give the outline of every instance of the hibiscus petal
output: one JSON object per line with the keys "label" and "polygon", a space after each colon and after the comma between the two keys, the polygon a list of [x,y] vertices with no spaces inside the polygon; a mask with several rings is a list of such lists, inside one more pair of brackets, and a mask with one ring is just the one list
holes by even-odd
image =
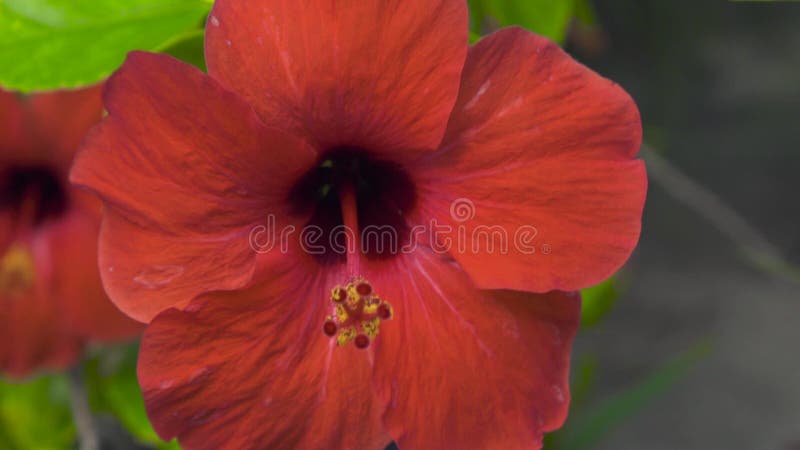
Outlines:
{"label": "hibiscus petal", "polygon": [[6,250],[11,243],[15,236],[16,228],[16,221],[14,215],[10,210],[0,210],[0,254],[4,254]]}
{"label": "hibiscus petal", "polygon": [[107,292],[121,309],[138,320],[147,321],[169,306],[184,306],[194,295],[211,290],[239,288],[249,280],[255,264],[255,254],[248,244],[248,235],[253,227],[264,222],[269,213],[291,221],[285,200],[295,180],[316,162],[316,153],[304,142],[280,132],[265,128],[251,108],[236,95],[228,92],[199,70],[165,55],[133,52],[119,71],[109,80],[105,96],[109,117],[88,136],[72,171],[72,182],[88,187],[100,195],[107,207],[100,243],[101,271]]}
{"label": "hibiscus petal", "polygon": [[383,267],[371,268],[367,276],[385,300],[392,302],[395,314],[392,320],[381,324],[380,334],[375,341],[375,378],[381,398],[390,405],[383,418],[388,431],[402,449],[469,448],[540,448],[542,433],[559,428],[565,419],[569,403],[568,378],[571,347],[579,322],[579,295],[567,293],[532,294],[510,291],[482,291],[477,289],[457,265],[448,257],[421,250]]}
{"label": "hibiscus petal", "polygon": [[[31,265],[31,272],[23,276],[33,277],[21,283],[2,278],[18,276],[11,273],[0,273],[0,358],[0,372],[14,378],[26,377],[36,370],[47,369],[61,370],[67,367],[76,360],[82,347],[82,339],[72,331],[65,320],[63,305],[55,300],[52,289],[52,279],[53,269],[50,257],[50,241],[45,234],[39,233],[34,235],[27,234],[14,242],[12,246],[0,252],[0,264]],[[4,286],[2,282],[8,283],[10,281],[15,284]],[[0,271],[11,269],[8,267],[0,267]],[[11,263],[8,258],[17,260]]]}
{"label": "hibiscus petal", "polygon": [[379,405],[375,402],[370,385],[369,368],[365,354],[353,348],[334,348],[322,331],[331,277],[286,258],[281,270],[276,269],[268,281],[245,291],[208,294],[197,299],[184,311],[172,309],[159,314],[146,330],[141,347],[138,372],[149,416],[157,432],[164,439],[178,438],[185,448],[198,449],[365,449],[382,450],[390,440],[382,429]]}
{"label": "hibiscus petal", "polygon": [[19,159],[20,155],[30,151],[30,144],[24,132],[24,128],[25,112],[21,98],[18,94],[0,89],[0,168],[12,161]]}
{"label": "hibiscus petal", "polygon": [[206,54],[210,74],[246,98],[266,121],[296,128],[312,136],[321,148],[344,146],[364,148],[376,152],[398,152],[407,155],[416,150],[434,150],[440,142],[457,95],[459,78],[467,50],[468,11],[464,0],[351,0],[332,2],[328,0],[291,1],[269,0],[242,1],[217,0],[207,26]]}
{"label": "hibiscus petal", "polygon": [[[83,208],[73,208],[68,214],[56,221],[45,224],[39,232],[49,243],[53,268],[51,298],[59,303],[63,310],[63,314],[73,334],[81,336],[88,340],[105,342],[123,340],[137,336],[143,329],[142,324],[129,318],[116,308],[107,296],[103,288],[98,270],[97,247],[100,219],[99,214]],[[74,205],[98,201],[93,198],[75,198]],[[88,193],[74,193],[72,197],[88,197]]]}
{"label": "hibiscus petal", "polygon": [[89,88],[71,91],[58,91],[31,96],[28,101],[31,114],[31,130],[43,143],[47,160],[51,164],[55,164],[66,173],[83,138],[89,129],[100,121],[103,110],[101,93],[102,85]]}
{"label": "hibiscus petal", "polygon": [[26,98],[15,93],[0,91],[0,167],[5,163],[45,163],[60,170],[67,171],[82,138],[90,128],[100,120],[102,112],[101,86],[71,91],[57,91],[33,95]]}
{"label": "hibiscus petal", "polygon": [[0,313],[0,373],[16,379],[24,378],[39,370],[62,370],[67,368],[77,360],[83,345],[82,340],[67,327],[61,319],[61,309],[53,307],[52,297],[36,292],[24,297],[11,297],[0,292],[0,302],[3,306]]}
{"label": "hibiscus petal", "polygon": [[[424,185],[423,212],[464,231],[466,246],[450,253],[482,288],[546,292],[553,290],[571,291],[596,284],[614,273],[628,258],[638,241],[647,181],[643,162],[634,159],[641,142],[640,116],[632,99],[618,86],[577,63],[551,41],[517,28],[503,30],[481,40],[470,51],[464,71],[462,87],[442,148],[417,171],[420,184]],[[464,217],[453,207],[462,204]]]}

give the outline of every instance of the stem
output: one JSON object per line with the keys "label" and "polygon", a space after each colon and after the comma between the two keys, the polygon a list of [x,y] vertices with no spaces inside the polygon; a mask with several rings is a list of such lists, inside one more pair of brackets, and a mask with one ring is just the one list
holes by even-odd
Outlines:
{"label": "stem", "polygon": [[97,433],[84,384],[84,369],[82,363],[78,362],[68,371],[68,382],[71,407],[73,415],[73,419],[77,429],[80,447],[80,450],[99,450],[99,442]]}
{"label": "stem", "polygon": [[800,283],[800,268],[785,259],[778,248],[773,245],[753,226],[740,214],[714,193],[686,175],[646,144],[643,144],[641,154],[647,164],[648,174],[651,179],[661,185],[668,194],[708,221],[735,244],[748,263],[755,268],[794,283]]}

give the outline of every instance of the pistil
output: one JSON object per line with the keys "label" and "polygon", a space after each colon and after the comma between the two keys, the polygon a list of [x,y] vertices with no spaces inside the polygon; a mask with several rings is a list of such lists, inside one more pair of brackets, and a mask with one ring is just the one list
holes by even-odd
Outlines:
{"label": "pistil", "polygon": [[360,234],[360,230],[358,222],[357,203],[355,188],[352,183],[346,182],[339,186],[339,194],[346,240],[346,264],[348,275],[354,278],[358,275],[360,268],[361,249]]}
{"label": "pistil", "polygon": [[393,316],[393,310],[390,304],[378,296],[369,282],[363,278],[357,278],[350,280],[345,286],[337,286],[332,289],[330,297],[333,313],[327,316],[322,328],[324,333],[331,338],[335,338],[338,345],[342,346],[353,342],[357,348],[362,349],[369,347],[370,343],[378,336],[381,322],[385,320],[390,320]]}
{"label": "pistil", "polygon": [[361,244],[358,222],[356,193],[353,184],[343,183],[339,188],[339,193],[346,238],[346,259],[347,283],[333,287],[329,299],[333,312],[327,316],[322,328],[324,333],[335,340],[340,347],[352,343],[359,349],[366,349],[378,335],[381,321],[391,319],[393,314],[391,305],[379,297],[370,282],[360,275]]}

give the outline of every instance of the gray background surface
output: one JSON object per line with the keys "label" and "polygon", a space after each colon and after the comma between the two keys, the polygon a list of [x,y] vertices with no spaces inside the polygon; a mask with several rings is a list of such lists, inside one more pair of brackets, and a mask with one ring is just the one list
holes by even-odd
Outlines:
{"label": "gray background surface", "polygon": [[[800,448],[800,286],[755,270],[739,255],[735,244],[707,222],[665,193],[661,186],[651,183],[641,244],[627,269],[632,285],[602,324],[579,335],[577,353],[594,352],[599,358],[597,389],[588,402],[601,401],[644,377],[669,358],[707,336],[713,341],[713,352],[667,392],[613,431],[598,449],[770,450]],[[627,88],[640,104],[647,137],[675,165],[735,207],[795,264],[800,264],[800,12],[800,2],[738,3],[719,1],[597,0],[597,6],[610,43],[607,53],[590,57],[570,48],[579,59]]]}

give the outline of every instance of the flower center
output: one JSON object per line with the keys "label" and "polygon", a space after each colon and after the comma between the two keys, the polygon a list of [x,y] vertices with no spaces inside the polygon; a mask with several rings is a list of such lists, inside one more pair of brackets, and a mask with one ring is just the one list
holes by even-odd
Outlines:
{"label": "flower center", "polygon": [[46,166],[33,165],[29,166],[12,166],[0,170],[0,210],[10,210],[20,224],[31,226],[36,226],[61,215],[67,210],[68,204],[67,192],[64,186],[65,181],[52,169]]}
{"label": "flower center", "polygon": [[[390,257],[399,253],[401,248],[410,240],[410,228],[404,218],[416,205],[416,188],[406,172],[399,164],[374,159],[366,151],[352,148],[338,148],[325,153],[317,167],[303,177],[292,190],[289,200],[292,207],[298,213],[312,215],[304,230],[319,230],[314,247],[325,249],[314,254],[319,261],[328,264],[342,263],[346,255],[339,250],[344,242],[344,233],[359,232],[360,251],[366,258],[377,259]],[[341,202],[342,194],[345,189],[352,189],[355,199],[357,221],[361,230],[347,230]]]}
{"label": "flower center", "polygon": [[368,281],[362,278],[356,278],[341,286],[337,286],[332,289],[330,297],[332,313],[326,317],[323,327],[323,332],[328,336],[336,339],[336,343],[341,347],[352,342],[358,349],[366,349],[378,335],[381,321],[391,319],[393,315],[393,310],[390,304],[377,295]]}
{"label": "flower center", "polygon": [[35,280],[35,266],[33,258],[28,249],[19,244],[13,244],[0,259],[0,293],[12,296],[21,294],[28,290],[33,284]]}

